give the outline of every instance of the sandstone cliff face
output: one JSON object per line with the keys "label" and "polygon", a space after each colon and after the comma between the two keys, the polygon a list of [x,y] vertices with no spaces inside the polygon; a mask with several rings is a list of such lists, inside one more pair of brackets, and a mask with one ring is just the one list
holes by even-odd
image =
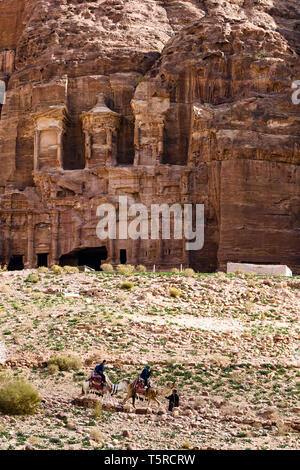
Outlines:
{"label": "sandstone cliff face", "polygon": [[[292,82],[300,78],[299,46],[300,26],[300,10],[296,0],[167,1],[107,0],[85,1],[21,0],[13,2],[5,0],[0,4],[0,78],[8,84],[7,98],[0,114],[0,261],[30,267],[42,263],[80,263],[94,256],[116,263],[125,257],[129,263],[157,264],[163,268],[182,263],[203,271],[224,267],[227,261],[286,263],[295,271],[300,271],[300,145],[299,107],[291,102]],[[182,240],[100,241],[96,235],[96,207],[103,202],[117,203],[118,195],[128,195],[129,202],[156,203],[205,203],[205,245],[201,251],[188,253]]]}

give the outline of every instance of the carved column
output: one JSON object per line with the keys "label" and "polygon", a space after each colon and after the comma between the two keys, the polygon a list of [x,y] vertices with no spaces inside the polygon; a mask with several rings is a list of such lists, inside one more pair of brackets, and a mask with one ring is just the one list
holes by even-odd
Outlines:
{"label": "carved column", "polygon": [[27,217],[27,251],[26,260],[24,263],[24,267],[28,269],[34,267],[34,235],[33,218],[33,214],[29,213]]}
{"label": "carved column", "polygon": [[160,93],[156,92],[154,95],[147,83],[141,83],[138,88],[135,97],[131,102],[135,118],[135,165],[153,165],[160,164],[163,158],[164,146],[164,123],[166,114],[170,106],[170,98],[163,89]]}
{"label": "carved column", "polygon": [[108,166],[115,166],[117,163],[117,147],[116,143],[119,129],[121,116],[117,113],[111,110],[106,104],[105,96],[100,93],[96,106],[89,111],[82,113],[81,117],[85,139],[85,149],[86,167]]}
{"label": "carved column", "polygon": [[54,211],[51,215],[51,247],[49,263],[50,266],[54,264],[58,264],[59,263],[58,252],[58,248],[59,228],[59,213]]}
{"label": "carved column", "polygon": [[66,131],[68,123],[68,117],[66,108],[63,106],[56,106],[58,107],[53,107],[46,111],[34,114],[33,117],[35,124],[34,149],[34,170],[40,170],[44,168],[63,168],[63,136]]}

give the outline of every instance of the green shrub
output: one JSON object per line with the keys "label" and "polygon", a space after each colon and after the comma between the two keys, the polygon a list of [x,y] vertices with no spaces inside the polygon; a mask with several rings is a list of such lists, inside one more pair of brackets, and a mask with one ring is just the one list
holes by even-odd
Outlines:
{"label": "green shrub", "polygon": [[0,411],[5,414],[14,415],[30,415],[35,413],[38,406],[40,402],[40,398],[38,393],[36,389],[31,385],[22,380],[18,379],[15,379],[10,381],[1,387],[0,392]]}
{"label": "green shrub", "polygon": [[80,358],[76,356],[64,356],[60,355],[62,356],[58,356],[51,358],[48,362],[48,367],[52,365],[56,365],[59,369],[61,371],[77,370],[81,368],[82,366],[82,362]]}
{"label": "green shrub", "polygon": [[33,273],[29,274],[25,281],[26,282],[37,283],[39,280],[39,276],[36,274]]}
{"label": "green shrub", "polygon": [[169,294],[170,296],[175,298],[176,297],[180,297],[182,295],[182,291],[180,289],[174,288],[170,288],[169,290]]}
{"label": "green shrub", "polygon": [[103,272],[113,272],[114,270],[113,266],[112,265],[108,263],[105,263],[101,265],[101,268]]}
{"label": "green shrub", "polygon": [[121,289],[127,290],[131,290],[134,286],[135,285],[131,282],[127,281],[125,282],[123,282],[121,286]]}
{"label": "green shrub", "polygon": [[147,268],[143,265],[137,265],[136,267],[136,271],[141,273],[146,272],[147,272]]}

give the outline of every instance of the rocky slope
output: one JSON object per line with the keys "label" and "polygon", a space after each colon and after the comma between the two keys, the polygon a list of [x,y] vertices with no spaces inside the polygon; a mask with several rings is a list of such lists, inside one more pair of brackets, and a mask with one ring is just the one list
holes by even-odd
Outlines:
{"label": "rocky slope", "polygon": [[[299,384],[299,339],[300,279],[242,275],[197,275],[187,279],[182,275],[140,274],[124,277],[117,274],[92,273],[70,274],[37,273],[28,270],[21,273],[4,273],[0,275],[0,327],[7,350],[7,362],[0,374],[0,388],[4,377],[23,377],[37,388],[43,400],[37,415],[25,418],[0,415],[0,449],[34,448],[39,449],[124,449],[128,446],[144,449],[177,449],[185,447],[204,449],[299,449],[299,404],[297,398],[297,388]],[[108,359],[107,374],[115,384],[126,378],[134,378],[146,362],[154,366],[153,387],[159,390],[161,406],[153,405],[149,410],[144,402],[137,402],[137,412],[130,406],[121,407],[125,392],[120,392],[113,402],[104,401],[103,415],[95,417],[93,409],[99,400],[91,396],[85,401],[80,400],[80,385],[96,364],[103,359]],[[45,362],[58,355],[77,355],[83,362],[79,369],[66,372],[52,371],[45,368]],[[166,395],[170,381],[174,382],[181,398],[180,408],[171,414],[167,412]],[[130,291],[121,290],[123,280],[131,281],[135,287]],[[171,298],[169,288],[181,289],[181,297]]]}

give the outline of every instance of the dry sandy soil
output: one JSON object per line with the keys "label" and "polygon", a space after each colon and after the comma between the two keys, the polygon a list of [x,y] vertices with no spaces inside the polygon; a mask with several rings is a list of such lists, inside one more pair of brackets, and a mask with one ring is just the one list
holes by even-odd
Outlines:
{"label": "dry sandy soil", "polygon": [[[299,449],[300,412],[299,397],[299,344],[300,278],[289,278],[236,275],[196,275],[190,278],[172,274],[134,274],[126,278],[120,274],[86,273],[59,275],[26,271],[0,273],[0,330],[7,349],[7,363],[2,372],[12,376],[23,376],[38,389],[42,400],[38,413],[30,417],[15,417],[0,415],[0,449],[127,449],[175,449],[186,448],[211,449]],[[93,409],[73,405],[72,400],[80,395],[82,381],[102,358],[108,361],[107,374],[114,383],[126,377],[134,378],[146,362],[154,366],[153,386],[161,391],[161,407],[154,405],[146,411],[146,403],[137,401],[138,414],[130,405],[121,412],[109,405],[97,419]],[[50,374],[44,363],[57,354],[69,355],[76,353],[84,364],[79,370]],[[181,406],[172,415],[168,411],[165,396],[169,391],[165,384],[174,379],[181,398]],[[182,296],[173,299],[168,292],[171,287],[181,288]],[[130,291],[121,290],[123,280],[131,280],[135,287]],[[38,273],[38,283],[28,282],[29,273]],[[122,391],[113,404],[120,404],[124,396]]]}

